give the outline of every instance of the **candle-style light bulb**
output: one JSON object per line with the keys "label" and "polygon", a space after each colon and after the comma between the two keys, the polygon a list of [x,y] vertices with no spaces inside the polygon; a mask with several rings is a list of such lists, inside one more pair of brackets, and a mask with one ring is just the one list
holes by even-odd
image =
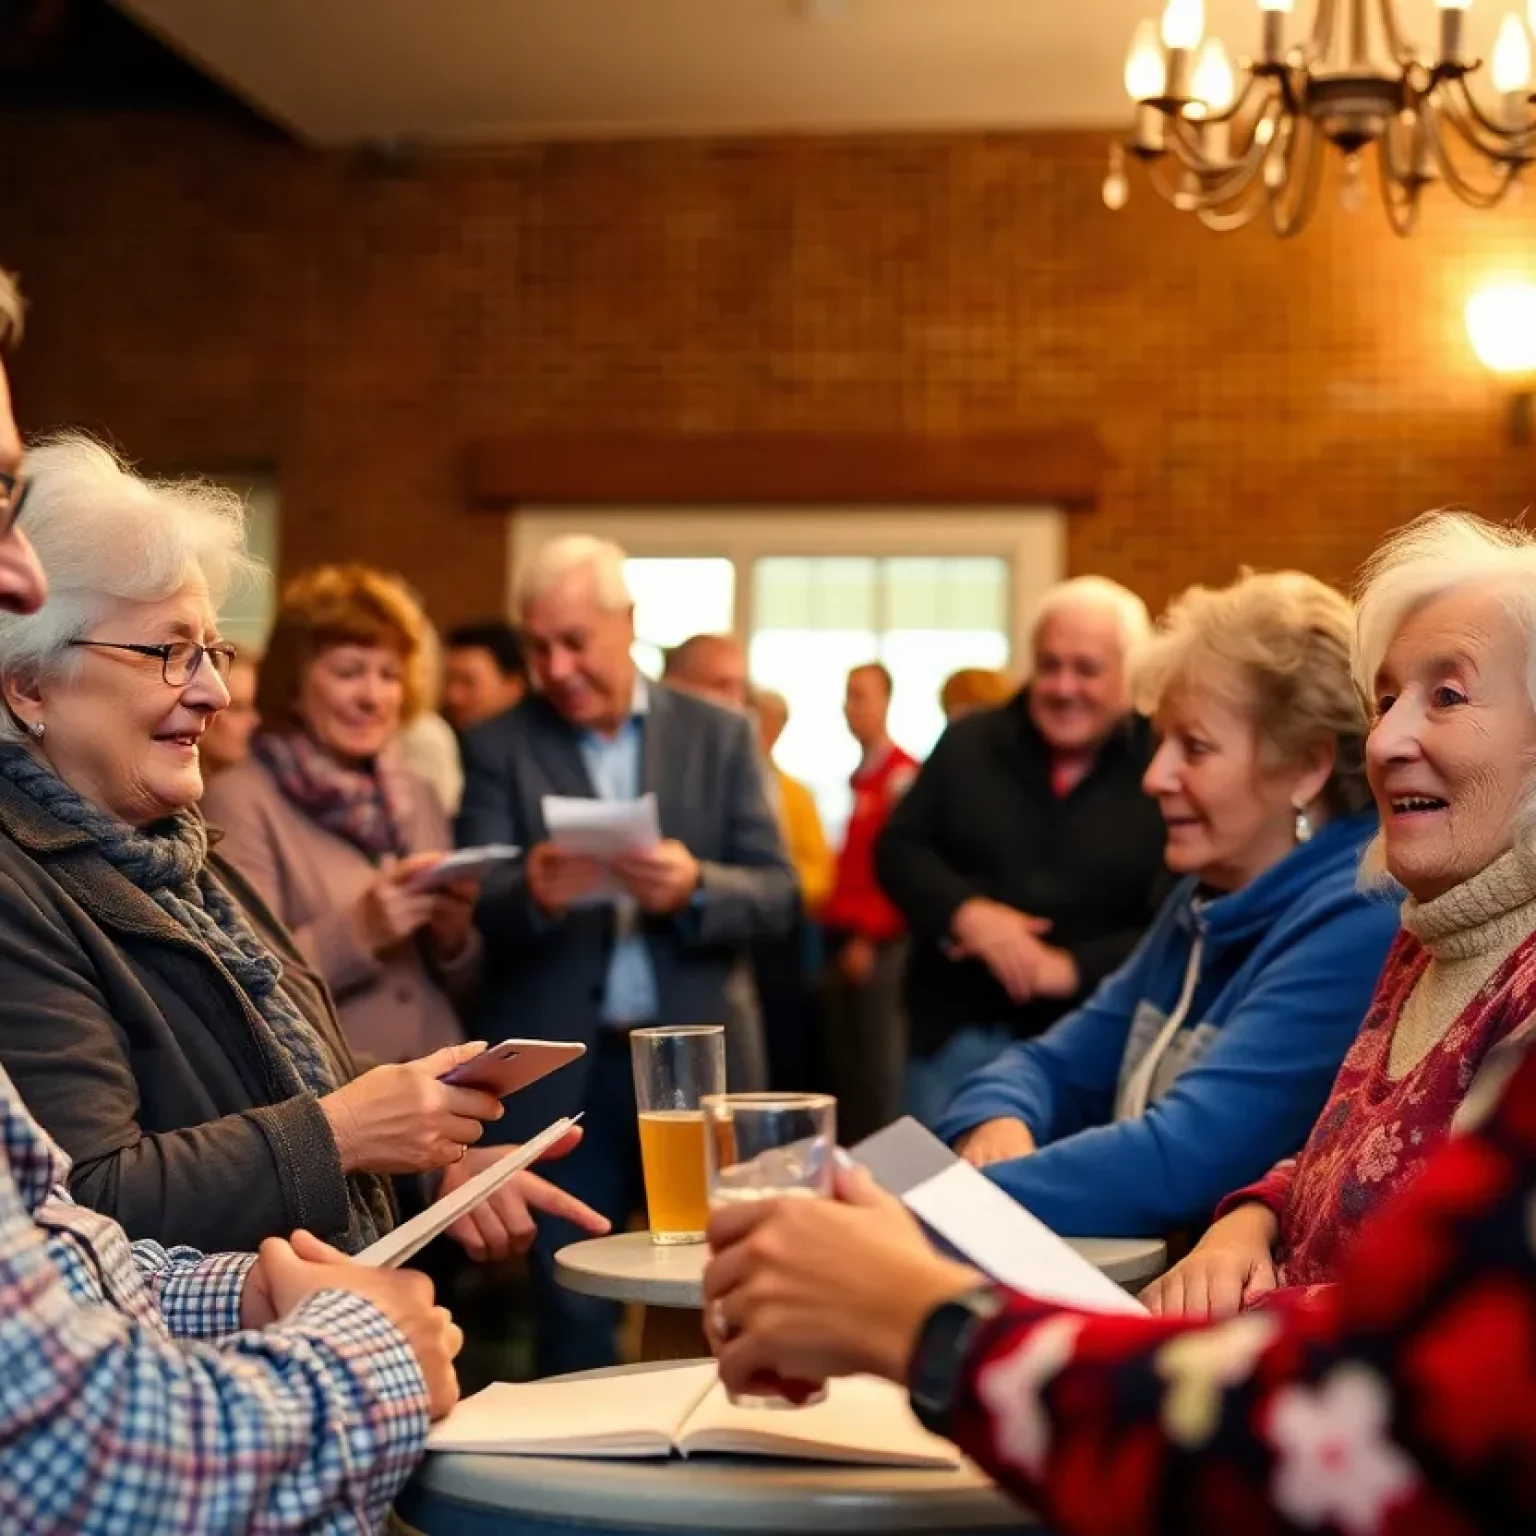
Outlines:
{"label": "candle-style light bulb", "polygon": [[1164,95],[1165,77],[1165,66],[1156,23],[1147,18],[1139,24],[1134,32],[1125,62],[1124,79],[1125,88],[1133,101],[1139,102],[1151,100]]}
{"label": "candle-style light bulb", "polygon": [[1191,51],[1199,46],[1204,30],[1204,11],[1203,0],[1168,0],[1161,19],[1161,40],[1167,48]]}
{"label": "candle-style light bulb", "polygon": [[1523,21],[1516,13],[1510,12],[1503,17],[1497,35],[1491,62],[1491,77],[1495,89],[1504,94],[1523,92],[1529,88],[1532,74],[1532,53],[1529,34]]}
{"label": "candle-style light bulb", "polygon": [[1199,115],[1216,116],[1226,111],[1233,104],[1236,89],[1234,71],[1226,49],[1221,40],[1212,38],[1206,42],[1200,53],[1191,82],[1191,92],[1196,101],[1204,104],[1204,112]]}

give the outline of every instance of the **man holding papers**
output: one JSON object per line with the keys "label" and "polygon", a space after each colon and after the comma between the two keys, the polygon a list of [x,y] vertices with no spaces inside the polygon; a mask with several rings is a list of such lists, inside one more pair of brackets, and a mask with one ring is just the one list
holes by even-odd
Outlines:
{"label": "man holding papers", "polygon": [[[477,913],[488,962],[481,1027],[486,1034],[581,1040],[589,1048],[580,1062],[510,1101],[496,1138],[519,1139],[560,1116],[586,1110],[586,1140],[560,1169],[564,1186],[619,1225],[640,1205],[642,1187],[627,1032],[639,1024],[725,1023],[730,969],[750,941],[786,931],[794,919],[797,886],[767,801],[749,721],[640,676],[630,655],[635,627],[622,550],[601,540],[572,537],[552,541],[534,552],[519,581],[518,603],[534,693],[515,709],[468,735],[465,742],[466,792],[458,830],[461,845],[512,844],[529,849],[525,863],[490,873]],[[617,1305],[560,1291],[552,1280],[552,1253],[578,1234],[557,1222],[543,1224],[531,1255],[541,1311],[540,1370],[568,1370],[612,1363]]]}

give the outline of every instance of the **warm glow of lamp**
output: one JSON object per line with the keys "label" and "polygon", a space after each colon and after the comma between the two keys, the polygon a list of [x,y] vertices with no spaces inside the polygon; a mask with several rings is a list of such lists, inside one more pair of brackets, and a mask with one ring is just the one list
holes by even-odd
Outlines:
{"label": "warm glow of lamp", "polygon": [[1493,372],[1508,376],[1536,378],[1536,285],[1528,283],[1508,283],[1487,287],[1472,295],[1467,302],[1465,314],[1468,333],[1475,352],[1481,362]]}
{"label": "warm glow of lamp", "polygon": [[1161,40],[1167,48],[1191,51],[1199,46],[1204,30],[1204,11],[1203,0],[1168,0],[1161,19]]}
{"label": "warm glow of lamp", "polygon": [[1234,102],[1236,88],[1234,71],[1225,46],[1219,39],[1209,39],[1200,52],[1191,83],[1191,95],[1204,104],[1207,115],[1218,115],[1226,111]]}
{"label": "warm glow of lamp", "polygon": [[1443,11],[1447,10],[1464,11],[1468,9],[1473,0],[1436,0],[1438,9]]}
{"label": "warm glow of lamp", "polygon": [[1124,79],[1125,87],[1132,100],[1139,102],[1155,99],[1163,95],[1165,86],[1165,66],[1156,23],[1147,18],[1141,22],[1135,30],[1125,63]]}
{"label": "warm glow of lamp", "polygon": [[1492,82],[1496,90],[1504,94],[1524,91],[1530,86],[1532,70],[1532,54],[1530,40],[1525,24],[1517,14],[1510,12],[1503,17],[1498,31],[1492,56],[1491,69]]}

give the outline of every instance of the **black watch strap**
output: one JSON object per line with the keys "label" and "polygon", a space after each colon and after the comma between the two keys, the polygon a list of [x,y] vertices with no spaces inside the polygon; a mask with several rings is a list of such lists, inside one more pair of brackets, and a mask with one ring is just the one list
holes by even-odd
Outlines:
{"label": "black watch strap", "polygon": [[937,1434],[947,1434],[959,1397],[962,1370],[978,1332],[1003,1308],[1001,1293],[991,1286],[979,1286],[935,1307],[924,1321],[908,1369],[907,1383],[912,1410],[924,1427]]}

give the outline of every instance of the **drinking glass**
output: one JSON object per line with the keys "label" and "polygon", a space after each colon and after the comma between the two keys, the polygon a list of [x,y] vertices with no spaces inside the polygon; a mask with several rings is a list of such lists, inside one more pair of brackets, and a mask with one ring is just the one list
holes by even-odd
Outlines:
{"label": "drinking glass", "polygon": [[723,1025],[634,1029],[630,1034],[643,1173],[652,1242],[664,1245],[703,1242],[708,1213],[701,1098],[725,1090],[725,1054]]}
{"label": "drinking glass", "polygon": [[[706,1096],[702,1101],[709,1204],[712,1209],[735,1203],[784,1198],[825,1198],[832,1195],[836,1144],[836,1099],[826,1094],[743,1093]],[[784,1408],[808,1406],[826,1399],[825,1385],[784,1382],[792,1395],[771,1390],[731,1395],[732,1404],[745,1407]]]}

